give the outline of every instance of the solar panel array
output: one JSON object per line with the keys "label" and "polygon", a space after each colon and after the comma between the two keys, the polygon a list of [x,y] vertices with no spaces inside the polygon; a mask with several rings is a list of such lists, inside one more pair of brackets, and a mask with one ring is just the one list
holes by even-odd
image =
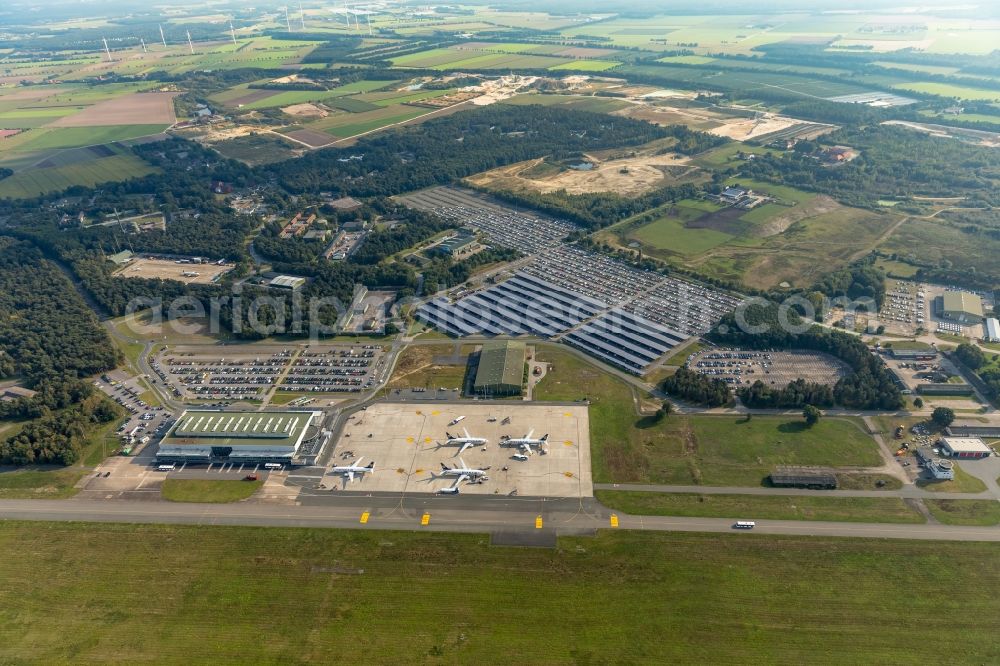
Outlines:
{"label": "solar panel array", "polygon": [[689,336],[669,330],[653,322],[615,308],[563,336],[563,341],[592,355],[636,373],[640,374],[653,362],[672,348],[683,342]]}
{"label": "solar panel array", "polygon": [[608,307],[605,302],[568,290],[548,281],[524,273],[520,273],[501,284],[476,292],[453,304],[445,298],[435,299],[418,310],[418,318],[446,332],[457,336],[478,334],[499,335],[516,335],[529,334],[552,337],[600,313]]}

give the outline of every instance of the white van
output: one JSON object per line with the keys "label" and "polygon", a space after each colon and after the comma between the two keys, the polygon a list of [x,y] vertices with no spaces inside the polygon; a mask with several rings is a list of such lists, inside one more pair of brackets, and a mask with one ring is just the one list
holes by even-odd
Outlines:
{"label": "white van", "polygon": [[734,525],[734,529],[752,529],[756,526],[754,521],[744,521],[740,520],[742,521],[737,521]]}
{"label": "white van", "polygon": [[283,465],[279,463],[265,463],[263,468],[270,470],[279,470],[283,468]]}
{"label": "white van", "polygon": [[172,471],[176,468],[176,465],[172,463],[168,464],[162,464],[157,467],[157,471],[163,472],[167,472]]}

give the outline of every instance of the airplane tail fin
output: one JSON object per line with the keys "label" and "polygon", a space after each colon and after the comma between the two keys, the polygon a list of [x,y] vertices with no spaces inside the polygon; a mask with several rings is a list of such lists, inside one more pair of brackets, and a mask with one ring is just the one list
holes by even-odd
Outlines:
{"label": "airplane tail fin", "polygon": [[539,440],[544,442],[548,440],[547,439],[549,435],[547,433]]}
{"label": "airplane tail fin", "polygon": [[455,439],[455,437],[450,434],[450,433],[446,431],[446,437],[449,439]]}
{"label": "airplane tail fin", "polygon": [[442,471],[448,471],[451,469],[444,464],[445,463],[440,463],[440,464]]}
{"label": "airplane tail fin", "polygon": [[374,470],[375,464],[375,460],[371,461],[367,467],[370,470]]}

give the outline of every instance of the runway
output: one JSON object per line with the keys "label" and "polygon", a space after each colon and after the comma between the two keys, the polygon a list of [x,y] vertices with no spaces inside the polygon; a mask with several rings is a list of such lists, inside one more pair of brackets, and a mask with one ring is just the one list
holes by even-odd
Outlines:
{"label": "runway", "polygon": [[1000,527],[990,527],[757,520],[755,530],[734,530],[731,519],[634,516],[611,511],[592,500],[527,498],[421,497],[372,494],[368,496],[341,495],[299,505],[280,505],[251,502],[228,504],[193,504],[138,500],[0,500],[0,518],[11,520],[138,523],[395,530],[418,530],[471,533],[522,532],[529,534],[554,533],[558,535],[592,534],[596,529],[626,529],[656,531],[715,532],[801,536],[849,537],[967,541],[1000,541]]}

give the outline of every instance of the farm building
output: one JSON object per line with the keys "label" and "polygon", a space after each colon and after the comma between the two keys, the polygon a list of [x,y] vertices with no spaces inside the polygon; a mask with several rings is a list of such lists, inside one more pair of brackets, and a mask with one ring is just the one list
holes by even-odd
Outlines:
{"label": "farm building", "polygon": [[985,320],[984,327],[984,341],[989,342],[1000,342],[1000,322],[995,318],[989,318]]}
{"label": "farm building", "polygon": [[821,489],[836,489],[838,485],[837,476],[828,470],[805,467],[779,466],[770,475],[771,484],[775,487],[787,487]]}
{"label": "farm building", "polygon": [[982,301],[979,296],[968,292],[960,291],[947,291],[943,296],[941,313],[943,317],[962,323],[979,323],[983,317]]}
{"label": "farm building", "polygon": [[990,457],[991,451],[988,446],[979,437],[945,437],[940,440],[941,451],[949,457],[953,458],[968,459],[976,459]]}
{"label": "farm building", "polygon": [[526,347],[523,342],[511,341],[494,341],[483,344],[479,357],[479,362],[474,382],[474,391],[477,395],[500,396],[519,395],[522,391],[526,353]]}
{"label": "farm building", "polygon": [[18,386],[11,386],[0,389],[0,400],[7,401],[13,401],[21,398],[30,399],[37,393],[33,390]]}
{"label": "farm building", "polygon": [[255,464],[272,462],[293,463],[303,444],[315,438],[322,413],[310,411],[244,411],[190,410],[183,413],[161,441],[156,456],[157,462],[205,463],[222,462],[234,462]]}

